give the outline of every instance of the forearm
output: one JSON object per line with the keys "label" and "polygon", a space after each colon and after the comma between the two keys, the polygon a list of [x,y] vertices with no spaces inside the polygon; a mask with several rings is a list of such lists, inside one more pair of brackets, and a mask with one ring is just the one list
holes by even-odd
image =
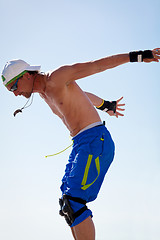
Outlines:
{"label": "forearm", "polygon": [[96,66],[97,71],[100,72],[105,71],[105,70],[113,68],[126,63],[130,62],[129,55],[129,53],[125,54],[120,54],[107,57],[103,58],[99,60],[94,61],[94,63]]}
{"label": "forearm", "polygon": [[[153,55],[151,50],[146,50],[148,51],[142,51],[136,52],[136,54],[130,54],[135,52],[132,52],[123,54],[119,54],[103,58],[91,62],[83,63],[76,64],[72,66],[73,74],[73,79],[71,80],[75,80],[89,76],[93,74],[94,74],[105,71],[105,70],[113,68],[121,65],[126,63],[133,62],[139,62],[139,58],[136,56],[135,58],[135,55],[142,55],[141,58],[140,62],[145,61],[145,62],[158,61],[158,59],[153,58]],[[133,56],[134,55],[134,59]]]}
{"label": "forearm", "polygon": [[103,99],[91,93],[87,92],[84,93],[88,96],[88,97],[94,106],[96,107],[100,106],[103,102]]}
{"label": "forearm", "polygon": [[[117,104],[116,101],[107,101],[91,93],[85,92],[88,97],[92,103],[98,110],[102,110],[102,111],[106,112],[113,111],[111,112],[116,113],[116,108]],[[120,101],[122,99],[121,97]]]}

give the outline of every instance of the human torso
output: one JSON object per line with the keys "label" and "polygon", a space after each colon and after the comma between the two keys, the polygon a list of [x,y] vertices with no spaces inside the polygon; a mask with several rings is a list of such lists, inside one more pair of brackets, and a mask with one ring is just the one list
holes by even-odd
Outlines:
{"label": "human torso", "polygon": [[53,112],[55,114],[61,118],[63,122],[69,130],[72,137],[73,136],[74,136],[80,131],[87,126],[95,122],[97,122],[101,121],[99,116],[93,105],[90,101],[86,94],[84,93],[75,81],[71,82],[70,84],[58,87],[56,85],[52,84],[53,79],[50,79],[48,76],[48,80],[46,83],[46,88],[45,93],[40,95],[42,96]]}

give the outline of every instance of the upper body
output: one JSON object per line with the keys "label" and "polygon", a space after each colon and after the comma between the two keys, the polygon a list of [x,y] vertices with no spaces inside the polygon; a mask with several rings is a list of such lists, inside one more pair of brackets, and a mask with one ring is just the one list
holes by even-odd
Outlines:
{"label": "upper body", "polygon": [[[69,130],[71,135],[74,136],[80,131],[87,126],[93,123],[101,121],[101,120],[94,106],[98,106],[102,103],[102,99],[91,94],[83,92],[76,82],[76,80],[95,74],[120,65],[126,63],[130,61],[129,54],[120,54],[109,57],[103,58],[99,60],[94,61],[85,63],[78,63],[73,65],[60,67],[60,68],[47,74],[38,73],[32,74],[26,72],[20,79],[17,84],[17,88],[14,92],[15,96],[22,95],[28,99],[33,92],[38,92],[40,95],[50,107],[54,114],[58,115]],[[145,61],[159,61],[160,48],[157,53],[158,54],[154,53],[154,58]],[[6,86],[9,91],[15,82],[11,82],[11,83]],[[120,115],[117,109],[116,116]]]}

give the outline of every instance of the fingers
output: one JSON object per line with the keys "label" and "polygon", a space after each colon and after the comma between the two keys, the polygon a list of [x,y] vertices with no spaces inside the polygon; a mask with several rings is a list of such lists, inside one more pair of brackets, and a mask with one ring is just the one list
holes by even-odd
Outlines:
{"label": "fingers", "polygon": [[126,106],[124,105],[126,104],[118,103],[124,98],[122,97],[118,99],[117,102],[116,113],[114,115],[118,118],[119,116],[123,116],[125,115],[119,112],[120,111],[124,111],[126,110],[120,107]]}
{"label": "fingers", "polygon": [[[123,111],[124,110],[119,108],[119,107],[125,106],[126,105],[121,103],[121,104],[118,103],[124,98],[122,97],[120,99],[117,100],[117,108],[115,109],[122,110]],[[119,108],[119,109],[118,108]]]}
{"label": "fingers", "polygon": [[118,116],[124,116],[124,114],[117,112],[116,111],[115,115],[118,119]]}
{"label": "fingers", "polygon": [[[148,63],[155,62],[159,62],[159,60],[160,58],[155,56],[153,57],[155,58],[149,59],[144,59],[143,62]],[[154,55],[154,54],[153,53],[153,55]]]}
{"label": "fingers", "polygon": [[[120,116],[124,116],[123,112],[122,114],[121,112],[126,111],[124,110],[126,109],[118,108],[117,107],[115,115],[116,117]],[[118,111],[122,111],[120,112]]]}
{"label": "fingers", "polygon": [[117,104],[117,107],[121,106],[125,106],[125,104]]}
{"label": "fingers", "polygon": [[[112,111],[107,111],[107,112],[110,116],[114,116],[118,118],[118,116],[123,116],[125,115],[117,111],[115,113]],[[119,111],[124,111],[126,109],[123,109]]]}
{"label": "fingers", "polygon": [[144,59],[143,62],[148,63],[155,62],[159,62],[160,58],[160,48],[156,48],[152,50],[153,58],[149,59]]}
{"label": "fingers", "polygon": [[124,98],[122,96],[121,98],[117,100],[117,104],[118,103]]}
{"label": "fingers", "polygon": [[160,54],[159,56],[155,54],[153,54],[155,59],[158,59],[156,60],[160,59]]}
{"label": "fingers", "polygon": [[155,54],[153,51],[153,55],[155,59],[160,59],[160,55],[156,52]]}
{"label": "fingers", "polygon": [[115,102],[117,102],[117,106],[125,106],[125,104],[119,104],[119,102],[124,98],[122,97]]}
{"label": "fingers", "polygon": [[124,111],[126,110],[118,107],[117,108],[116,110],[120,111]]}
{"label": "fingers", "polygon": [[153,61],[158,62],[159,62],[159,60],[160,58],[155,57]]}
{"label": "fingers", "polygon": [[154,56],[154,60],[155,62],[159,62],[160,56],[160,48],[156,48],[152,50],[153,56]]}
{"label": "fingers", "polygon": [[126,110],[124,108],[120,108],[125,106],[125,104],[119,103],[123,98],[123,97],[120,98],[116,101],[117,105],[116,108],[116,112],[115,113],[111,110],[106,112],[111,116],[116,116],[118,118],[120,116],[124,116],[124,114],[120,113]]}
{"label": "fingers", "polygon": [[151,51],[154,53],[160,54],[160,48],[156,48]]}

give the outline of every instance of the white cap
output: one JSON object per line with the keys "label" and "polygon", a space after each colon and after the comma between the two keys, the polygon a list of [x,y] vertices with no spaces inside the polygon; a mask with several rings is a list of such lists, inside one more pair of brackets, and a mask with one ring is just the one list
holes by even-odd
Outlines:
{"label": "white cap", "polygon": [[10,60],[10,61],[6,63],[2,72],[2,80],[4,85],[6,86],[10,84],[10,83],[14,81],[18,78],[22,76],[28,71],[40,71],[41,66],[31,66],[23,60],[18,59],[16,60]]}

